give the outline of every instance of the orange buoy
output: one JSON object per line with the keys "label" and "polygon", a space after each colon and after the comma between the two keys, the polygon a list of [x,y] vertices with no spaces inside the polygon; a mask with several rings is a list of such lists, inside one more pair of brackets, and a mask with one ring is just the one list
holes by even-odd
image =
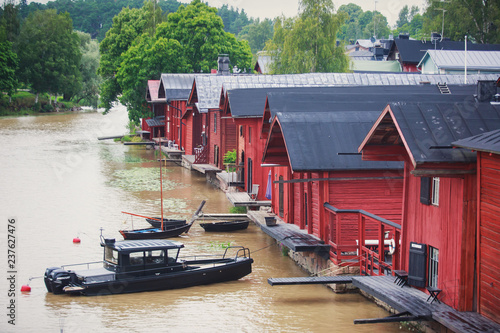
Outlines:
{"label": "orange buoy", "polygon": [[28,285],[22,285],[21,290],[21,292],[29,292],[31,291],[31,287]]}
{"label": "orange buoy", "polygon": [[81,241],[79,237],[75,237],[74,239],[73,237],[73,243],[80,243]]}

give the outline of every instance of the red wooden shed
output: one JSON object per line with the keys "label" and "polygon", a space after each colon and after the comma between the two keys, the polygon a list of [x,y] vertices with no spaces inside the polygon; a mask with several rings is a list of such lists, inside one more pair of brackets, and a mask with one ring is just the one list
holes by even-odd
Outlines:
{"label": "red wooden shed", "polygon": [[373,161],[390,161],[401,160],[405,162],[401,256],[402,267],[408,271],[410,284],[421,288],[429,286],[441,289],[440,300],[460,311],[471,311],[474,307],[473,295],[476,291],[475,275],[476,209],[477,186],[475,154],[463,149],[451,149],[451,142],[476,134],[500,127],[500,106],[494,106],[489,103],[475,103],[472,99],[470,103],[390,103],[378,118],[359,148],[364,160]]}
{"label": "red wooden shed", "polygon": [[500,269],[500,129],[454,142],[453,146],[471,149],[477,151],[477,191],[478,203],[477,212],[476,263],[477,299],[477,312],[495,321],[500,324],[500,277],[498,273]]}

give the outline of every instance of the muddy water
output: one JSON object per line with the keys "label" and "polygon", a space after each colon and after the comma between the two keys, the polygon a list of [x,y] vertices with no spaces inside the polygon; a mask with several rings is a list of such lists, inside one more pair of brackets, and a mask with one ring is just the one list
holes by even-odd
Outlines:
{"label": "muddy water", "polygon": [[[252,224],[247,231],[228,234],[208,234],[198,225],[194,225],[189,234],[178,239],[186,245],[185,253],[220,253],[223,244],[244,245],[251,249],[255,261],[252,274],[238,281],[177,290],[97,297],[75,297],[47,294],[41,278],[46,267],[99,260],[102,256],[99,238],[101,227],[105,236],[121,239],[118,229],[148,226],[140,217],[132,219],[121,211],[155,216],[160,212],[159,171],[153,152],[142,147],[126,146],[110,141],[98,141],[96,137],[126,133],[127,115],[123,107],[116,107],[110,114],[86,113],[0,119],[0,222],[1,265],[5,278],[0,279],[1,309],[0,332],[297,332],[385,332],[398,331],[398,324],[354,326],[353,319],[386,316],[386,312],[356,294],[336,295],[323,286],[290,286],[272,287],[267,284],[268,277],[306,276],[288,257],[283,256],[272,240]],[[204,178],[183,168],[171,165],[164,172],[164,202],[166,215],[189,218],[202,200],[208,200],[203,212],[228,212],[230,206],[224,194],[206,183]],[[9,218],[15,218],[15,295],[9,295],[7,241]],[[15,326],[8,323],[9,304],[15,303]],[[30,282],[32,292],[23,294],[19,291],[22,285]],[[78,236],[82,242],[77,245],[71,241]]]}

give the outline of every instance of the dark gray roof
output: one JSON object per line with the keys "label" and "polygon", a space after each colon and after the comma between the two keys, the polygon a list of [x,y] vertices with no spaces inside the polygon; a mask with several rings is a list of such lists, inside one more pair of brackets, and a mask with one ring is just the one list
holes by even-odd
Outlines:
{"label": "dark gray roof", "polygon": [[433,148],[451,146],[453,142],[500,128],[500,106],[489,103],[410,103],[399,102],[390,104],[390,108],[405,141],[416,164],[429,163],[468,163],[476,161],[476,154],[469,150],[461,149],[435,149]]}
{"label": "dark gray roof", "polygon": [[448,85],[452,95],[442,95],[436,85],[403,86],[375,86],[335,87],[303,87],[281,88],[239,89],[228,90],[228,99],[233,117],[262,117],[264,109],[264,103],[266,95],[270,97],[270,106],[272,115],[279,111],[294,111],[315,110],[319,108],[323,110],[332,109],[381,111],[389,102],[398,100],[411,99],[415,101],[424,100],[444,101],[448,100],[460,101],[472,96],[476,91],[476,85]]}
{"label": "dark gray roof", "polygon": [[178,100],[188,100],[193,84],[194,80],[197,75],[205,75],[203,74],[161,74],[161,83],[160,88],[164,89],[165,97],[167,101]]}
{"label": "dark gray roof", "polygon": [[480,151],[493,153],[500,154],[500,129],[480,134],[453,142],[453,146],[465,148]]}
{"label": "dark gray roof", "polygon": [[449,86],[453,94],[441,94],[436,86],[432,85],[420,85],[418,86],[374,86],[354,87],[282,89],[273,90],[268,92],[269,107],[271,112],[271,118],[278,112],[328,111],[376,111],[381,112],[388,103],[396,101],[415,102],[421,101],[436,102],[461,102],[465,100],[473,101],[473,94],[476,90],[476,86],[472,85],[458,86]]}
{"label": "dark gray roof", "polygon": [[361,155],[343,155],[338,153],[356,153],[358,147],[379,115],[380,111],[365,112],[361,111],[354,111],[350,112],[309,112],[305,113],[291,112],[277,112],[277,118],[281,126],[292,170],[297,171],[366,170],[376,170],[399,169],[403,167],[402,162],[361,161]]}
{"label": "dark gray roof", "polygon": [[[394,53],[397,47],[402,61],[406,63],[413,63],[418,64],[423,57],[427,50],[464,50],[465,46],[464,42],[453,41],[445,40],[436,42],[437,44],[430,41],[426,41],[402,39],[395,39],[394,43],[391,48],[390,53]],[[483,44],[467,43],[467,50],[490,51],[500,51],[500,44]]]}
{"label": "dark gray roof", "polygon": [[159,116],[161,117],[158,117],[150,119],[146,119],[146,122],[149,127],[155,127],[164,126],[165,124],[164,116]]}

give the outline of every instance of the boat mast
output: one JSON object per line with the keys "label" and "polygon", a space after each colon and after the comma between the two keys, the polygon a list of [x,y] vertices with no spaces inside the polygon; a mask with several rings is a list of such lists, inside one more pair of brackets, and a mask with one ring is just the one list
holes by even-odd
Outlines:
{"label": "boat mast", "polygon": [[161,138],[160,141],[160,145],[159,149],[160,155],[160,184],[161,202],[161,231],[163,231],[163,225],[164,221],[163,216],[163,193],[162,188],[163,190],[162,181],[162,151]]}

